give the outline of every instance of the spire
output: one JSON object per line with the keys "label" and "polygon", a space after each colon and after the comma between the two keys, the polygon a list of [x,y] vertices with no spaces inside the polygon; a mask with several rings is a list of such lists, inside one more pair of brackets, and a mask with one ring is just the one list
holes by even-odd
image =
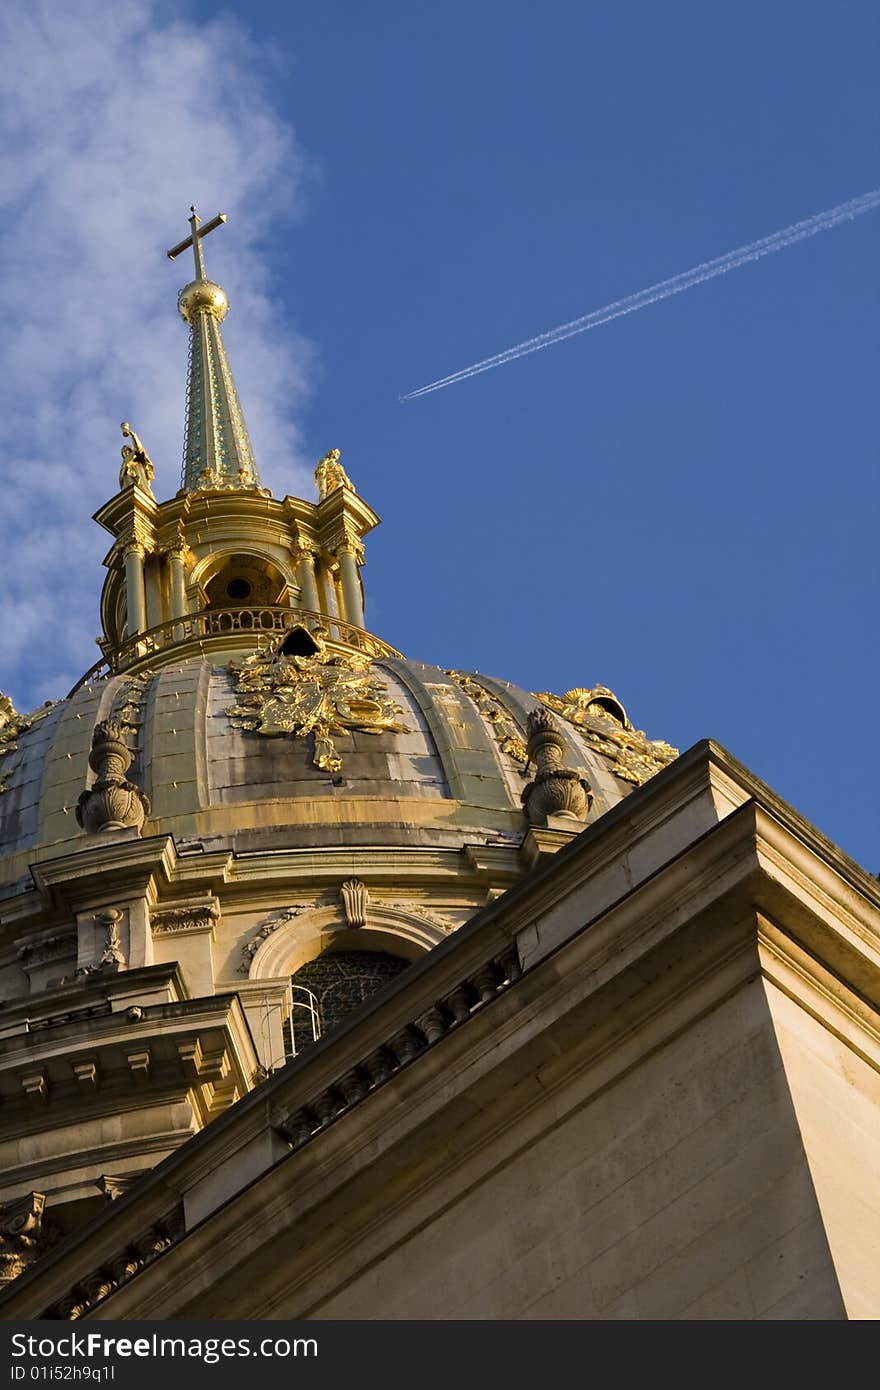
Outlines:
{"label": "spire", "polygon": [[228,219],[223,212],[203,226],[193,206],[189,220],[191,235],[166,253],[171,260],[192,246],[196,278],[179,292],[178,309],[191,330],[187,392],[187,408],[182,476],[182,488],[188,492],[205,488],[262,490],[243,414],[219,327],[229,308],[224,289],[206,278],[202,239]]}

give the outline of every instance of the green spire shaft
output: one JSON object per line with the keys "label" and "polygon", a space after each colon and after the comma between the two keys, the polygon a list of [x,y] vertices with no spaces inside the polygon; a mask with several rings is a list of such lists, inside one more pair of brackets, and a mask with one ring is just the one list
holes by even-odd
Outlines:
{"label": "green spire shaft", "polygon": [[243,413],[219,327],[229,308],[224,290],[206,277],[201,239],[228,219],[222,213],[203,226],[193,206],[190,219],[191,235],[167,253],[171,260],[191,245],[195,264],[195,279],[179,293],[178,308],[191,330],[190,342],[182,486],[187,492],[208,489],[262,489]]}

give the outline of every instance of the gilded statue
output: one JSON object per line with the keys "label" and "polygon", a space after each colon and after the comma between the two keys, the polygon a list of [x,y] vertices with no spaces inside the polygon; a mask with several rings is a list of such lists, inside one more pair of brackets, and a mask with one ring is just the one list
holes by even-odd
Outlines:
{"label": "gilded statue", "polygon": [[323,501],[330,493],[343,486],[355,491],[352,483],[340,462],[340,449],[333,449],[320,460],[315,469],[315,478],[319,494],[319,501]]}
{"label": "gilded statue", "polygon": [[120,427],[123,436],[131,440],[131,444],[124,444],[121,450],[122,463],[119,475],[119,487],[139,486],[146,491],[151,491],[151,482],[154,476],[154,467],[141,440],[128,422],[122,422]]}
{"label": "gilded statue", "polygon": [[18,715],[11,698],[0,691],[0,732],[12,726],[18,720]]}

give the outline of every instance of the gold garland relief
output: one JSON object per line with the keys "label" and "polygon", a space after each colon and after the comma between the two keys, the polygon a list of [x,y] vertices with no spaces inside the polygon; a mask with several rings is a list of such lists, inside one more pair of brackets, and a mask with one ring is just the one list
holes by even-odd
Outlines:
{"label": "gold garland relief", "polygon": [[471,677],[456,670],[448,670],[445,674],[455,681],[461,690],[473,700],[479,711],[492,727],[495,740],[503,751],[524,767],[528,765],[528,756],[526,744],[509,714],[492,694]]}
{"label": "gold garland relief", "polygon": [[535,697],[554,713],[577,727],[589,746],[612,761],[612,772],[625,781],[641,786],[678,756],[678,750],[662,740],[649,740],[643,731],[634,729],[621,704],[607,687],[600,685],[592,688],[575,688],[558,697],[549,692],[538,692]]}
{"label": "gold garland relief", "polygon": [[357,654],[329,653],[317,633],[310,634],[318,651],[309,656],[255,653],[242,662],[231,662],[229,668],[237,680],[237,704],[226,708],[233,725],[268,737],[314,735],[314,765],[325,772],[339,772],[343,762],[333,741],[334,736],[356,730],[372,734],[410,731],[399,717],[405,711],[387,695],[387,685],[372,674],[370,658]]}
{"label": "gold garland relief", "polygon": [[[0,757],[16,751],[18,747],[18,738],[29,730],[32,726],[46,715],[56,702],[48,701],[40,708],[28,714],[18,714],[10,698],[0,691]],[[0,794],[7,790],[8,774],[0,774]]]}

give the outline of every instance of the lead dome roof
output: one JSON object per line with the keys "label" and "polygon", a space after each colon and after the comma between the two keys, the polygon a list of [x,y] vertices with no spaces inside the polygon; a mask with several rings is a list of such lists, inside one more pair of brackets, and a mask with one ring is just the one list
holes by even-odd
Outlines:
{"label": "lead dome roof", "polygon": [[[94,779],[88,760],[96,723],[110,719],[123,725],[134,756],[128,775],[148,795],[151,807],[142,835],[173,835],[180,847],[192,842],[237,852],[351,846],[454,846],[478,840],[518,842],[527,828],[520,797],[529,776],[523,753],[528,712],[555,697],[538,697],[501,680],[455,672],[394,656],[372,661],[369,672],[400,711],[398,730],[349,730],[332,736],[342,766],[333,772],[315,766],[314,734],[267,737],[239,724],[241,687],[234,663],[191,655],[153,672],[113,675],[84,686],[31,718],[1,762],[5,791],[0,796],[0,895],[14,890],[33,861],[95,845],[97,838],[78,827],[74,812],[80,794]],[[594,793],[588,823],[598,818],[675,753],[633,731],[613,695],[597,691],[573,691],[555,702],[558,728],[565,742],[564,765],[582,771]]]}

